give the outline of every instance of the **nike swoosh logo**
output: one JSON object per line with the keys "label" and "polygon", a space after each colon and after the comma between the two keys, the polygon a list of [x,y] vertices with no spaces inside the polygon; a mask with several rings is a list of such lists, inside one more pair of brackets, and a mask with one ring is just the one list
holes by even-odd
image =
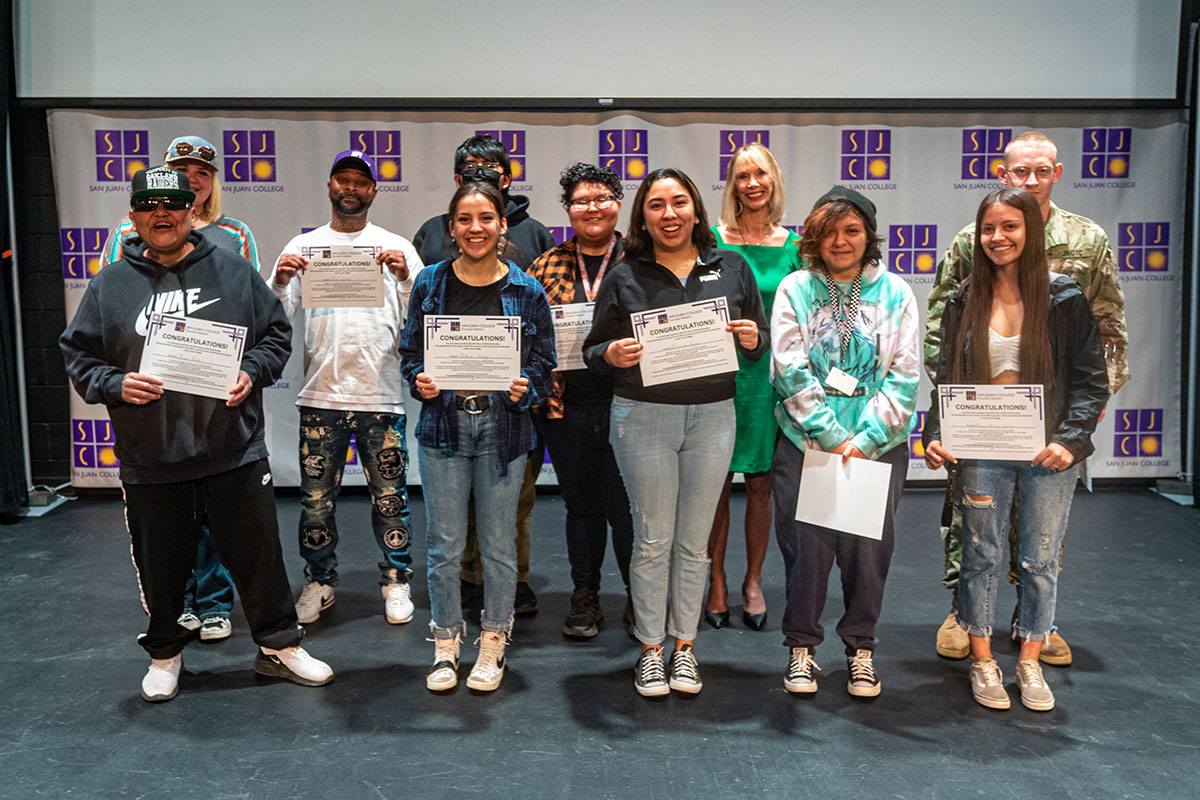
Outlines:
{"label": "nike swoosh logo", "polygon": [[196,304],[187,309],[187,313],[195,312],[215,303],[220,301],[220,297],[215,299]]}

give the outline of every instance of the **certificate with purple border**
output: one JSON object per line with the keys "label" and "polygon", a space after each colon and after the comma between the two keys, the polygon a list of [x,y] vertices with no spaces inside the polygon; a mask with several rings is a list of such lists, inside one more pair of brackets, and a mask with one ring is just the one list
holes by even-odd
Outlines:
{"label": "certificate with purple border", "polygon": [[173,315],[156,313],[151,315],[138,372],[162,378],[164,389],[227,401],[238,379],[247,331],[247,327]]}
{"label": "certificate with purple border", "polygon": [[631,314],[634,337],[644,346],[639,363],[644,387],[736,371],[739,367],[732,333],[726,330],[729,319],[727,298],[721,297],[639,312]]}
{"label": "certificate with purple border", "polygon": [[519,316],[445,315],[424,317],[425,373],[432,379],[439,390],[466,390],[507,391],[514,379],[520,377],[521,355],[521,321]]}
{"label": "certificate with purple border", "polygon": [[938,387],[938,395],[942,442],[946,450],[957,459],[972,459],[1030,461],[1045,448],[1045,413],[1043,385],[989,385],[942,385]]}

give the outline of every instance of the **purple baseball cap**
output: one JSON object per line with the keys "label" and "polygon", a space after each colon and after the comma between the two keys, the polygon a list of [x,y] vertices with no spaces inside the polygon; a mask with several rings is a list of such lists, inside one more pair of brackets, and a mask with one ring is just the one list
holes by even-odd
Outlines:
{"label": "purple baseball cap", "polygon": [[376,181],[375,168],[372,160],[366,153],[360,150],[349,149],[337,154],[330,171],[330,176],[342,169],[351,169],[363,172],[374,182]]}

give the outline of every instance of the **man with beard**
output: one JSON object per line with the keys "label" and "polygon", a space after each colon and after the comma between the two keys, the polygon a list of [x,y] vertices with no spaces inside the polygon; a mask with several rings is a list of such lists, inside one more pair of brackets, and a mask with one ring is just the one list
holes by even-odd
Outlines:
{"label": "man with beard", "polygon": [[336,550],[338,538],[335,508],[352,433],[372,499],[371,525],[384,559],[378,565],[387,621],[395,625],[411,621],[414,611],[409,584],[411,575],[410,526],[406,487],[405,415],[398,352],[414,277],[424,265],[410,242],[367,221],[367,212],[377,193],[373,161],[362,151],[346,150],[335,156],[327,186],[333,214],[330,223],[292,238],[277,260],[268,282],[290,317],[302,303],[303,281],[296,276],[305,271],[312,259],[329,257],[335,248],[343,252],[345,247],[372,256],[383,272],[384,297],[382,307],[327,307],[303,309],[305,376],[297,401],[300,411],[299,450],[302,508],[299,524],[299,550],[305,561],[306,584],[295,607],[301,623],[313,622],[334,603],[334,589],[338,581]]}

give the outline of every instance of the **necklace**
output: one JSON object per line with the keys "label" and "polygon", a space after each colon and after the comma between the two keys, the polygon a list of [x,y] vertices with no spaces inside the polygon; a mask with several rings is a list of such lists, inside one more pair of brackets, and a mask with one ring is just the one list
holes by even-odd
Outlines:
{"label": "necklace", "polygon": [[587,301],[592,302],[597,294],[600,283],[604,276],[608,264],[615,247],[616,239],[615,234],[611,239],[595,278],[595,283],[589,281],[585,267],[584,258],[582,247],[577,244],[576,248],[578,268]]}
{"label": "necklace", "polygon": [[762,245],[770,239],[774,232],[774,225],[768,227],[767,233],[762,238],[755,242],[750,242],[741,228],[738,231],[739,235],[743,240],[744,246],[758,246]]}

